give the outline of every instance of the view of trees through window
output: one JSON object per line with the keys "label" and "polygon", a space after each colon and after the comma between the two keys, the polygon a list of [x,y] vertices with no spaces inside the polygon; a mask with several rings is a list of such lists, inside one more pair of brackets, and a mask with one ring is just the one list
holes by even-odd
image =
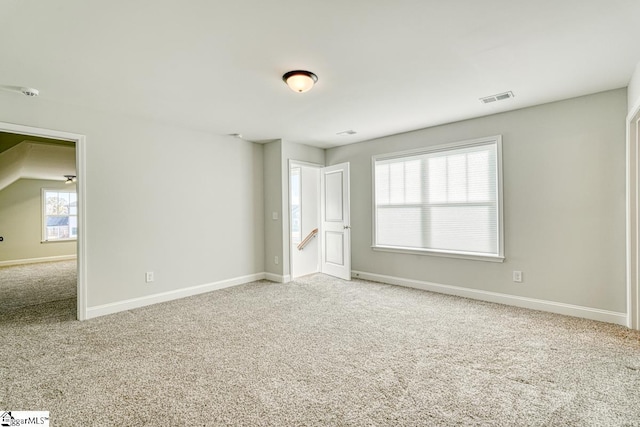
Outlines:
{"label": "view of trees through window", "polygon": [[45,241],[71,239],[77,238],[78,225],[77,224],[77,193],[69,191],[44,190],[44,227],[43,236]]}

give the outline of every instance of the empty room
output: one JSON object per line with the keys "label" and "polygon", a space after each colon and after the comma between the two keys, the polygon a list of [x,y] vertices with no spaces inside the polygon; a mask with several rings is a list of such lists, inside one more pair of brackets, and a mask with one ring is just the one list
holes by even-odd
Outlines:
{"label": "empty room", "polygon": [[521,426],[640,426],[640,2],[634,1],[341,1],[153,1],[6,0],[0,4],[0,418],[0,425],[102,425],[426,426],[472,425]]}

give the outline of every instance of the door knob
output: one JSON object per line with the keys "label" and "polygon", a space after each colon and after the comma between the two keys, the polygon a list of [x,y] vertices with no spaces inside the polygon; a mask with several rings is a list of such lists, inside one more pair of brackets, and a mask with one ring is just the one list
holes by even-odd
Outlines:
{"label": "door knob", "polygon": [[352,228],[348,225],[344,225],[343,228],[345,229],[349,229]]}

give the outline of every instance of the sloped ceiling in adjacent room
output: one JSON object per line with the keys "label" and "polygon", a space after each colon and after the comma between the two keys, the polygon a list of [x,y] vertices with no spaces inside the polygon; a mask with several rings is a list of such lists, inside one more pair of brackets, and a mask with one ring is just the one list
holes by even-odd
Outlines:
{"label": "sloped ceiling in adjacent room", "polygon": [[72,142],[52,139],[48,138],[33,136],[26,136],[21,134],[17,134],[8,132],[0,132],[0,153],[1,153],[22,142],[26,140],[30,142],[37,143],[53,144],[61,146],[71,147],[75,147],[75,144]]}
{"label": "sloped ceiling in adjacent room", "polygon": [[23,178],[64,181],[64,175],[76,175],[75,149],[73,145],[42,142],[43,138],[39,138],[40,142],[31,141],[21,137],[21,141],[14,144],[15,140],[8,141],[0,139],[0,146],[3,150],[0,154],[0,191],[19,179]]}

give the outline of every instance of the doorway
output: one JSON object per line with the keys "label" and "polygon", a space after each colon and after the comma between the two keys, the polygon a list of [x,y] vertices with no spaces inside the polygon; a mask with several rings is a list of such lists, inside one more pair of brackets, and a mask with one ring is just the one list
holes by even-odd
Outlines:
{"label": "doorway", "polygon": [[290,161],[289,172],[290,206],[289,210],[290,220],[290,235],[291,273],[292,279],[319,272],[320,262],[320,246],[318,236],[318,230],[320,226],[320,176],[321,166],[302,162]]}
{"label": "doorway", "polygon": [[[81,135],[70,133],[0,122],[0,133],[14,134],[29,140],[40,142],[46,141],[50,145],[48,149],[44,149],[45,153],[39,153],[48,159],[53,145],[72,147],[75,152],[75,172],[67,175],[75,175],[75,193],[78,197],[71,202],[69,191],[58,188],[62,186],[57,185],[47,193],[42,189],[42,196],[53,198],[55,192],[58,203],[64,204],[67,215],[53,215],[49,218],[43,201],[41,222],[42,226],[41,244],[59,244],[57,243],[46,243],[49,230],[52,237],[56,233],[70,233],[77,234],[75,245],[76,259],[75,263],[76,283],[76,319],[81,320],[86,319],[86,284],[85,219],[85,137]],[[31,155],[42,150],[42,146],[32,145],[23,149]],[[8,168],[16,166],[18,156],[5,159]],[[70,208],[72,204],[74,215],[70,215]],[[15,181],[16,176],[6,179]],[[44,256],[45,260],[55,260]],[[36,160],[33,165],[41,163]],[[63,180],[63,175],[57,179]],[[45,223],[48,218],[50,224]],[[24,264],[29,264],[25,260]],[[63,203],[66,199],[67,203]]]}
{"label": "doorway", "polygon": [[346,280],[351,280],[350,223],[349,176],[349,164],[345,163],[327,167],[296,161],[289,161],[289,210],[290,262],[292,279],[306,275],[320,272]]}

